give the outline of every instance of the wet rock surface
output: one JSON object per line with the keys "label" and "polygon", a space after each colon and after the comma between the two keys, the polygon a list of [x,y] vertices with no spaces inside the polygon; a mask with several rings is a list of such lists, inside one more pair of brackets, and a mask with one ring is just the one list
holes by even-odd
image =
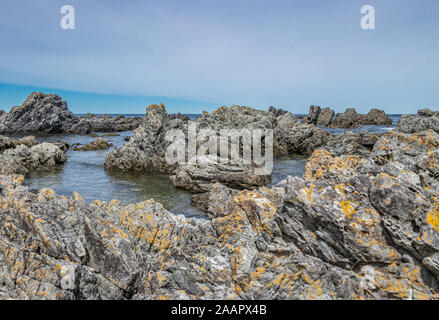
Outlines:
{"label": "wet rock surface", "polygon": [[439,188],[435,178],[437,135],[431,131],[414,135],[391,133],[380,137],[369,156],[349,155],[334,157],[325,149],[316,150],[308,162],[304,178],[288,178],[271,188],[238,191],[217,183],[198,199],[207,211],[207,219],[196,219],[170,213],[154,200],[123,206],[116,200],[107,203],[95,201],[88,206],[77,193],[70,197],[59,196],[47,188],[33,192],[22,186],[23,177],[10,175],[0,176],[1,191],[0,202],[0,298],[66,299],[438,299],[438,285],[439,219],[437,199]]}
{"label": "wet rock surface", "polygon": [[105,150],[111,148],[109,147],[113,147],[113,144],[110,143],[106,140],[102,138],[98,138],[94,141],[89,143],[89,144],[82,146],[75,146],[73,150],[76,151],[90,151]]}

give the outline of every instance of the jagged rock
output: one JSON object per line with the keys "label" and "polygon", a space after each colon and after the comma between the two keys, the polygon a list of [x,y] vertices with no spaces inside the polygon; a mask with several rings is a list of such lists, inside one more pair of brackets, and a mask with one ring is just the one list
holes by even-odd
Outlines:
{"label": "jagged rock", "polygon": [[120,148],[117,148],[109,153],[105,161],[105,168],[110,170],[139,171],[144,171],[152,173],[172,173],[176,166],[167,164],[165,155],[167,147],[172,143],[165,140],[166,134],[170,129],[180,129],[187,132],[187,119],[179,117],[170,119],[165,109],[164,105],[151,105],[147,107],[147,112],[146,116],[129,141]]}
{"label": "jagged rock", "polygon": [[28,136],[18,139],[12,139],[5,136],[0,136],[0,151],[2,151],[8,149],[14,148],[19,145],[24,145],[28,147],[31,147],[38,144],[38,143],[34,136]]}
{"label": "jagged rock", "polygon": [[331,125],[331,127],[346,128],[354,128],[358,126],[361,115],[357,113],[355,109],[353,108],[347,108],[345,112],[343,113],[338,113],[336,117],[332,120]]}
{"label": "jagged rock", "polygon": [[0,155],[0,174],[16,174],[29,175],[31,171],[49,170],[54,168],[58,165],[65,163],[67,161],[67,157],[65,153],[55,145],[50,143],[42,143],[29,148],[24,145],[20,145],[13,149],[9,149]]}
{"label": "jagged rock", "polygon": [[360,121],[359,119],[359,124],[364,125],[391,125],[393,122],[385,113],[383,110],[375,109],[371,109],[367,115],[362,115]]}
{"label": "jagged rock", "polygon": [[4,115],[5,114],[7,113],[3,110],[0,110],[0,117]]}
{"label": "jagged rock", "polygon": [[309,112],[307,116],[302,119],[302,123],[313,124],[317,124],[318,119],[321,112],[322,111],[320,106],[317,106],[311,105],[309,109]]}
{"label": "jagged rock", "polygon": [[[237,191],[218,184],[212,186],[203,203],[207,209],[208,219],[197,219],[171,214],[153,200],[125,206],[116,200],[106,203],[95,201],[89,206],[75,193],[72,198],[59,196],[47,188],[33,194],[20,185],[23,179],[0,176],[0,295],[5,298],[58,299],[438,299],[437,259],[439,234],[435,195],[439,190],[421,187],[419,176],[401,163],[395,162],[379,165],[374,160],[355,156],[331,157],[330,153],[319,150],[313,155],[315,169],[322,175],[308,174],[306,179],[290,177],[272,188]],[[347,166],[350,157],[358,159],[356,165]],[[325,158],[319,171],[319,153]]]}
{"label": "jagged rock", "polygon": [[82,121],[75,124],[70,128],[68,129],[68,133],[78,134],[83,135],[87,135],[91,133],[92,129],[90,123],[83,121]]}
{"label": "jagged rock", "polygon": [[335,115],[335,111],[329,108],[325,108],[323,109],[322,109],[318,117],[316,124],[320,126],[329,127]]}
{"label": "jagged rock", "polygon": [[91,151],[104,150],[108,149],[114,145],[110,143],[106,140],[102,138],[97,138],[96,140],[88,144],[81,147],[78,146],[73,149],[75,151]]}
{"label": "jagged rock", "polygon": [[280,108],[276,108],[272,106],[270,106],[268,110],[268,112],[274,113],[273,114],[276,118],[282,116],[287,113],[289,113],[289,112]]}
{"label": "jagged rock", "polygon": [[274,131],[274,154],[277,155],[296,154],[305,155],[309,155],[316,149],[324,145],[330,138],[331,134],[311,124],[305,124],[301,123],[293,126],[277,126]]}
{"label": "jagged rock", "polygon": [[178,168],[176,174],[170,177],[175,186],[196,193],[202,193],[210,191],[213,185],[218,182],[234,189],[253,189],[257,187],[266,185],[271,182],[271,174],[261,167],[254,164],[250,165],[245,165],[234,162],[227,159],[218,159],[212,156],[202,156],[193,159],[183,166]]}
{"label": "jagged rock", "polygon": [[33,92],[21,106],[14,107],[7,113],[0,117],[0,133],[65,133],[79,120],[67,109],[67,103],[58,96],[53,94],[46,95],[40,92]]}
{"label": "jagged rock", "polygon": [[88,114],[79,118],[80,121],[79,124],[90,128],[90,131],[97,132],[113,132],[128,131],[136,129],[140,124],[142,122],[142,118],[138,117],[130,118],[132,117],[127,117],[127,118],[122,115],[115,117],[109,115],[105,115],[97,116],[92,114]]}
{"label": "jagged rock", "polygon": [[334,118],[335,113],[333,109],[327,108],[322,109],[317,106],[311,106],[308,115],[302,122],[326,127],[347,128],[352,128],[357,127],[360,125],[391,125],[392,121],[385,113],[384,111],[376,109],[371,109],[367,115],[358,114],[354,108],[348,108],[344,113],[340,113]]}
{"label": "jagged rock", "polygon": [[350,155],[359,155],[365,157],[369,155],[373,147],[378,140],[382,134],[365,131],[356,132],[346,131],[343,133],[331,136],[325,147],[333,156]]}
{"label": "jagged rock", "polygon": [[428,109],[423,109],[418,111],[418,114],[414,116],[405,114],[401,116],[397,124],[397,130],[398,130],[404,133],[416,133],[427,130],[431,129],[439,133],[439,118],[436,113]]}

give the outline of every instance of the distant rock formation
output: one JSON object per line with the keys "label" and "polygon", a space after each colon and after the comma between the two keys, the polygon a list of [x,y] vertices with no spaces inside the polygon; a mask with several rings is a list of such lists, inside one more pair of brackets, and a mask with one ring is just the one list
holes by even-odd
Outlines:
{"label": "distant rock formation", "polygon": [[90,143],[83,146],[77,146],[72,150],[77,151],[93,151],[104,150],[108,149],[114,145],[110,143],[106,140],[102,138],[97,138],[96,140]]}
{"label": "distant rock formation", "polygon": [[417,115],[411,115],[405,114],[401,116],[397,124],[397,130],[404,133],[415,133],[420,132],[431,129],[435,131],[435,132],[439,132],[439,111],[433,111],[429,109],[422,109],[417,111]]}
{"label": "distant rock formation", "polygon": [[85,135],[93,132],[105,132],[126,131],[136,129],[142,120],[141,118],[125,118],[124,116],[112,117],[108,115],[98,116],[89,114],[85,116],[78,117],[68,110],[67,104],[60,96],[53,94],[45,94],[41,92],[32,92],[21,106],[14,107],[7,113],[0,114],[0,134],[25,133],[36,133],[53,134],[68,133]]}
{"label": "distant rock formation", "polygon": [[354,128],[363,125],[388,125],[392,124],[392,120],[381,110],[375,109],[371,109],[367,115],[358,114],[354,108],[349,108],[343,113],[335,114],[334,110],[327,108],[321,109],[321,107],[312,105],[307,116],[302,121],[303,123],[314,124],[319,126],[341,128]]}
{"label": "distant rock formation", "polygon": [[33,92],[21,106],[14,107],[7,113],[0,117],[0,134],[21,133],[66,133],[78,120],[76,116],[68,110],[66,102],[62,100],[59,96],[52,94],[47,95],[41,92]]}

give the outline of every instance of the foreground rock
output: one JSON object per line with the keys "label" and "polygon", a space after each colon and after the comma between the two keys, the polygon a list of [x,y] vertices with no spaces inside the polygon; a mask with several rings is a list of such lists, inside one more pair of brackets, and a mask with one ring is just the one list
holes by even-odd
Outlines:
{"label": "foreground rock", "polygon": [[28,147],[31,147],[37,145],[38,143],[35,137],[33,136],[28,136],[18,139],[12,139],[5,136],[0,135],[0,151],[3,151],[7,149],[12,149],[19,145],[24,145]]}
{"label": "foreground rock", "polygon": [[57,165],[61,165],[67,161],[67,155],[59,147],[54,144],[48,143],[41,143],[30,148],[24,145],[20,145],[13,149],[9,149],[0,155],[0,174],[15,174],[28,175],[33,171],[41,171],[54,169]]}
{"label": "foreground rock", "polygon": [[398,130],[404,133],[416,133],[427,130],[431,129],[439,133],[439,116],[438,112],[435,112],[429,109],[423,109],[418,111],[417,115],[408,115],[406,114],[402,115],[400,119],[397,124],[397,130]]}
{"label": "foreground rock", "polygon": [[[0,298],[37,299],[439,299],[439,221],[437,198],[437,182],[426,186],[422,174],[431,178],[435,175],[421,159],[437,151],[438,136],[433,131],[416,135],[389,134],[380,138],[369,158],[356,155],[333,157],[324,149],[315,151],[307,166],[305,178],[289,178],[270,189],[263,187],[253,190],[237,191],[215,183],[206,198],[207,219],[197,219],[171,214],[153,200],[125,206],[114,200],[108,203],[97,201],[88,206],[77,193],[70,197],[58,196],[49,188],[32,193],[21,185],[23,178],[15,176],[0,176]],[[406,142],[413,148],[413,154],[406,150]],[[407,152],[404,158],[396,155]],[[394,155],[392,159],[381,153]]]}
{"label": "foreground rock", "polygon": [[40,92],[33,92],[21,106],[14,107],[7,113],[0,117],[0,134],[11,133],[65,133],[74,125],[78,122],[77,117],[68,110],[66,102],[62,100],[59,96],[52,94],[47,95]]}
{"label": "foreground rock", "polygon": [[327,108],[322,109],[320,106],[311,106],[308,115],[303,120],[304,123],[314,124],[325,127],[346,128],[354,128],[363,125],[390,125],[394,122],[381,110],[371,109],[367,115],[358,114],[355,109],[349,108],[343,113],[335,114],[334,110]]}
{"label": "foreground rock", "polygon": [[86,145],[82,146],[78,146],[74,147],[73,151],[92,151],[105,150],[111,148],[109,147],[113,147],[113,144],[110,143],[106,140],[102,138],[97,138],[96,140]]}

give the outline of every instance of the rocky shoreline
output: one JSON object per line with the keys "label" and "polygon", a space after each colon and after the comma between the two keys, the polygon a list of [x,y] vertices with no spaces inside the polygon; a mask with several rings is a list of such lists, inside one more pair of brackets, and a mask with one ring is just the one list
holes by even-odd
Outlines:
{"label": "rocky shoreline", "polygon": [[[182,115],[168,115],[163,105],[150,105],[143,119],[137,124],[132,137],[121,147],[110,151],[105,161],[106,170],[168,174],[175,186],[193,192],[192,203],[207,213],[205,219],[191,218],[169,211],[153,199],[123,206],[118,200],[85,202],[78,193],[68,196],[57,195],[52,189],[30,190],[22,184],[26,175],[35,170],[52,170],[67,161],[66,143],[38,143],[35,138],[12,139],[0,136],[0,293],[0,299],[439,299],[439,134],[436,129],[437,113],[421,109],[416,116],[403,116],[394,131],[383,134],[362,131],[331,134],[320,127],[354,127],[371,121],[388,124],[387,116],[377,109],[359,117],[350,109],[336,116],[326,109],[311,108],[309,115],[300,122],[289,112],[273,108],[263,111],[242,106],[222,107],[211,113],[206,112],[194,122],[200,128],[212,128],[216,133],[225,128],[268,129],[274,131],[273,152],[278,155],[297,154],[309,156],[303,177],[290,177],[270,187],[271,175],[255,175],[258,166],[230,162],[220,165],[206,155],[201,163],[188,161],[185,165],[168,165],[164,158],[169,142],[165,134],[176,128],[188,132],[188,118]],[[116,121],[134,129],[135,124],[88,115],[80,119],[71,116],[64,101],[52,95],[32,94],[22,106],[0,116],[0,132],[17,132],[19,125],[10,124],[19,119],[23,134],[35,129],[47,133],[81,131],[108,132]],[[99,138],[82,151],[109,147],[104,139]],[[37,122],[43,113],[48,121]]]}

